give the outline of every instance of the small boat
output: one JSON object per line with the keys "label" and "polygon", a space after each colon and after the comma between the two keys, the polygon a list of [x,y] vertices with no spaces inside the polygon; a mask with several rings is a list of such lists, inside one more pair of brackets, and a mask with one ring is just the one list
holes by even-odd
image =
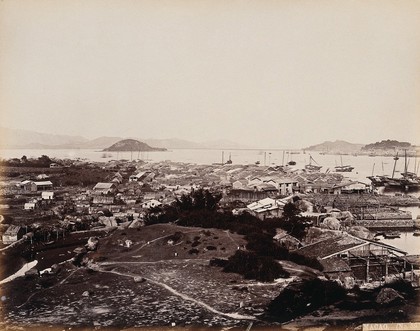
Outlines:
{"label": "small boat", "polygon": [[260,161],[256,161],[255,164],[258,165],[260,164]]}
{"label": "small boat", "polygon": [[390,231],[392,232],[388,232],[383,234],[384,238],[389,239],[399,238],[401,234],[400,233],[395,231]]}
{"label": "small boat", "polygon": [[292,160],[288,162],[288,165],[296,165],[296,162]]}

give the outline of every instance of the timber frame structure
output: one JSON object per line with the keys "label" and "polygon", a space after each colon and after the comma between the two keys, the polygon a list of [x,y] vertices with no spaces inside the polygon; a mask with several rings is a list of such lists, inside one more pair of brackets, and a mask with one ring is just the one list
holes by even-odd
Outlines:
{"label": "timber frame structure", "polygon": [[[393,246],[365,239],[355,237],[346,233],[342,233],[339,236],[322,240],[305,246],[296,251],[302,254],[311,257],[318,258],[322,264],[328,264],[329,261],[333,261],[339,259],[347,265],[352,277],[359,283],[378,281],[385,281],[389,276],[405,278],[406,271],[411,271],[411,278],[413,278],[413,265],[407,261],[406,257],[407,253]],[[335,276],[333,270],[329,270],[329,274],[334,278],[340,278],[341,272],[337,269]]]}

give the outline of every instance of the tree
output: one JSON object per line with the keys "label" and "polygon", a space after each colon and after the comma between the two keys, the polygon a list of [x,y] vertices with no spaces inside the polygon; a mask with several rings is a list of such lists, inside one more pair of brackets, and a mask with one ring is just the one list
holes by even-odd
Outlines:
{"label": "tree", "polygon": [[214,211],[217,207],[219,202],[223,195],[219,192],[213,193],[208,190],[205,190],[201,188],[197,190],[194,190],[190,193],[186,195],[184,194],[178,199],[176,197],[175,205],[179,210],[183,211],[200,210],[205,210],[203,209]]}
{"label": "tree", "polygon": [[287,203],[286,203],[283,209],[283,216],[288,220],[296,216],[299,212],[299,210],[293,202],[289,202]]}
{"label": "tree", "polygon": [[39,165],[48,167],[51,163],[53,163],[51,159],[46,155],[42,155],[42,156],[38,158],[38,161]]}

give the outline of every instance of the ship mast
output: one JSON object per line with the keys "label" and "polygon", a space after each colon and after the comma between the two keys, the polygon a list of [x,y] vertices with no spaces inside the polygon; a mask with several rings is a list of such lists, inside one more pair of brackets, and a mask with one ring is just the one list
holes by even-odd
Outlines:
{"label": "ship mast", "polygon": [[392,175],[392,178],[394,178],[395,169],[396,167],[396,163],[399,158],[398,157],[398,151],[396,155],[394,158],[394,163]]}

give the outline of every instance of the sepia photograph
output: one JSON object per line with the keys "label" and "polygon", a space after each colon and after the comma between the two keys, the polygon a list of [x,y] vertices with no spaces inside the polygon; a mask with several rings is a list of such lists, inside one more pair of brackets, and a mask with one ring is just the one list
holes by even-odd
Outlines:
{"label": "sepia photograph", "polygon": [[420,330],[420,0],[347,1],[336,0],[0,0],[0,330],[83,331],[87,330],[340,331]]}

